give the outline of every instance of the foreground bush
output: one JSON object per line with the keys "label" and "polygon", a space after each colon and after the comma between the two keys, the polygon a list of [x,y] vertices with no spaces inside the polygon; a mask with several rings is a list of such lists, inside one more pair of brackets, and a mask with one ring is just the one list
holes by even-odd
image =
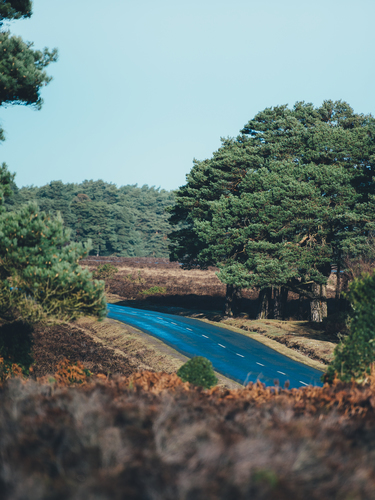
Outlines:
{"label": "foreground bush", "polygon": [[208,389],[217,384],[218,380],[215,374],[213,369],[212,364],[209,360],[203,357],[198,356],[193,358],[188,361],[178,370],[177,374],[184,382],[188,382],[195,385]]}
{"label": "foreground bush", "polygon": [[375,464],[373,458],[375,443],[375,389],[337,382],[332,386],[317,387],[289,390],[268,388],[258,382],[236,392],[217,387],[207,391],[196,390],[174,375],[146,373],[128,378],[119,378],[108,381],[101,379],[74,387],[63,387],[57,382],[52,385],[14,379],[0,386],[0,497],[5,500],[28,498],[35,500],[57,499],[120,500],[124,499],[203,500],[266,500],[271,499],[292,500],[373,499],[375,489]]}
{"label": "foreground bush", "polygon": [[372,366],[375,361],[375,272],[373,273],[364,275],[360,278],[355,279],[351,284],[347,297],[351,305],[349,333],[345,340],[336,347],[334,354],[334,359],[327,370],[326,381],[332,381],[336,374],[342,381],[349,381],[352,379],[359,381],[363,381],[370,375]]}

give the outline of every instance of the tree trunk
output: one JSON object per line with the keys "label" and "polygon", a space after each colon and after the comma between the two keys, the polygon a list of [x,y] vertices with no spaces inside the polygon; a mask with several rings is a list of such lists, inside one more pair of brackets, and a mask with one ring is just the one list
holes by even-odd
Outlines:
{"label": "tree trunk", "polygon": [[273,291],[274,291],[273,314],[274,319],[278,319],[281,320],[285,318],[285,309],[287,301],[288,294],[288,290],[284,287],[274,287]]}
{"label": "tree trunk", "polygon": [[267,319],[269,314],[269,306],[272,292],[272,288],[268,288],[262,289],[259,294],[259,307],[257,319]]}
{"label": "tree trunk", "polygon": [[335,304],[335,310],[337,313],[340,309],[340,305],[341,285],[341,266],[339,262],[337,265],[337,271],[336,275],[337,279],[336,285]]}
{"label": "tree trunk", "polygon": [[225,316],[229,316],[231,317],[236,316],[240,313],[241,309],[241,300],[242,296],[241,292],[241,288],[231,284],[227,284],[226,292],[225,307],[224,312]]}
{"label": "tree trunk", "polygon": [[304,318],[304,301],[305,297],[303,295],[299,294],[298,303],[298,318],[299,320],[303,320]]}
{"label": "tree trunk", "polygon": [[326,285],[320,285],[315,283],[311,285],[311,290],[314,295],[314,299],[310,299],[310,321],[318,323],[318,322],[322,322],[324,317],[327,317],[327,306],[326,289]]}

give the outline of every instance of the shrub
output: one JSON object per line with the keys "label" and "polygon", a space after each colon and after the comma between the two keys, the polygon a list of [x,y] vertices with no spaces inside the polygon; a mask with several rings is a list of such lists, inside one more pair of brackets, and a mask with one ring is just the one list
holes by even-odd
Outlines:
{"label": "shrub", "polygon": [[96,270],[93,274],[93,278],[96,279],[102,280],[106,279],[111,278],[118,272],[118,268],[109,263],[101,265],[99,265]]}
{"label": "shrub", "polygon": [[93,374],[79,361],[73,362],[65,358],[66,359],[61,360],[57,366],[57,370],[54,376],[56,381],[62,385],[83,384],[87,382]]}
{"label": "shrub", "polygon": [[203,357],[198,356],[193,358],[188,361],[178,370],[177,374],[184,382],[188,382],[201,387],[208,389],[217,384],[218,380],[215,374],[213,369],[212,364],[209,360]]}
{"label": "shrub", "polygon": [[347,296],[351,305],[349,328],[349,335],[336,348],[334,352],[334,358],[327,371],[326,375],[324,376],[326,381],[331,382],[334,378],[336,373],[338,378],[344,381],[349,381],[352,379],[359,381],[364,381],[371,372],[371,366],[375,361],[375,272],[371,274],[363,274],[361,278],[354,279],[350,286]]}
{"label": "shrub", "polygon": [[[0,382],[3,382],[14,376],[18,377],[24,375],[24,371],[22,367],[15,363],[13,363],[9,360],[4,360],[4,358],[0,357]],[[30,367],[30,371],[32,370]]]}

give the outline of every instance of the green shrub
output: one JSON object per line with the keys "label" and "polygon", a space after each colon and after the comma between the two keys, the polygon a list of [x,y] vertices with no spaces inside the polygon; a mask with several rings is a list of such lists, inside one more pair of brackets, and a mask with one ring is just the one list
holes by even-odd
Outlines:
{"label": "green shrub", "polygon": [[334,379],[335,375],[343,381],[348,381],[354,379],[361,383],[371,371],[371,366],[375,361],[375,273],[363,275],[352,282],[347,297],[351,305],[349,325],[349,334],[336,348],[334,352],[334,358],[323,379],[330,382]]}
{"label": "green shrub", "polygon": [[96,279],[102,280],[106,279],[111,278],[118,272],[118,268],[109,263],[101,265],[99,265],[96,270],[93,274],[93,278]]}
{"label": "green shrub", "polygon": [[141,292],[139,292],[145,295],[153,295],[163,293],[167,292],[166,291],[166,287],[163,287],[155,286]]}
{"label": "green shrub", "polygon": [[201,387],[208,389],[217,384],[218,380],[215,374],[213,369],[212,364],[209,360],[203,357],[198,356],[193,358],[188,361],[178,370],[177,374],[184,382],[188,382]]}

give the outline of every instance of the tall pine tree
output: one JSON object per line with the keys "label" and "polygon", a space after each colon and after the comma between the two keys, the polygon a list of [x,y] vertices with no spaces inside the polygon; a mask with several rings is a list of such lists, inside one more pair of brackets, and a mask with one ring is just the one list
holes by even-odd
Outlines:
{"label": "tall pine tree", "polygon": [[[373,179],[375,152],[374,119],[370,116],[357,115],[346,103],[327,101],[319,108],[314,108],[311,104],[297,103],[292,110],[284,106],[266,109],[249,122],[236,140],[226,141],[221,151],[205,162],[207,170],[214,167],[218,179],[225,180],[219,173],[226,170],[226,179],[233,177],[236,181],[220,192],[213,183],[207,187],[205,176],[196,177],[195,190],[204,200],[187,196],[191,193],[191,181],[176,194],[181,206],[174,209],[175,218],[185,209],[185,219],[190,221],[191,248],[195,243],[199,260],[218,264],[221,269],[219,276],[225,283],[240,287],[260,287],[264,316],[270,310],[267,306],[272,286],[274,290],[275,302],[280,305],[288,290],[296,291],[310,299],[312,321],[320,321],[327,313],[325,286],[333,263],[340,264],[345,253],[360,254],[366,246],[368,236],[374,231],[374,184]],[[184,246],[183,233],[175,234],[177,243],[181,244],[180,256]],[[282,315],[276,306],[275,317]],[[240,177],[235,177],[241,164]],[[206,211],[198,211],[203,206]]]}

